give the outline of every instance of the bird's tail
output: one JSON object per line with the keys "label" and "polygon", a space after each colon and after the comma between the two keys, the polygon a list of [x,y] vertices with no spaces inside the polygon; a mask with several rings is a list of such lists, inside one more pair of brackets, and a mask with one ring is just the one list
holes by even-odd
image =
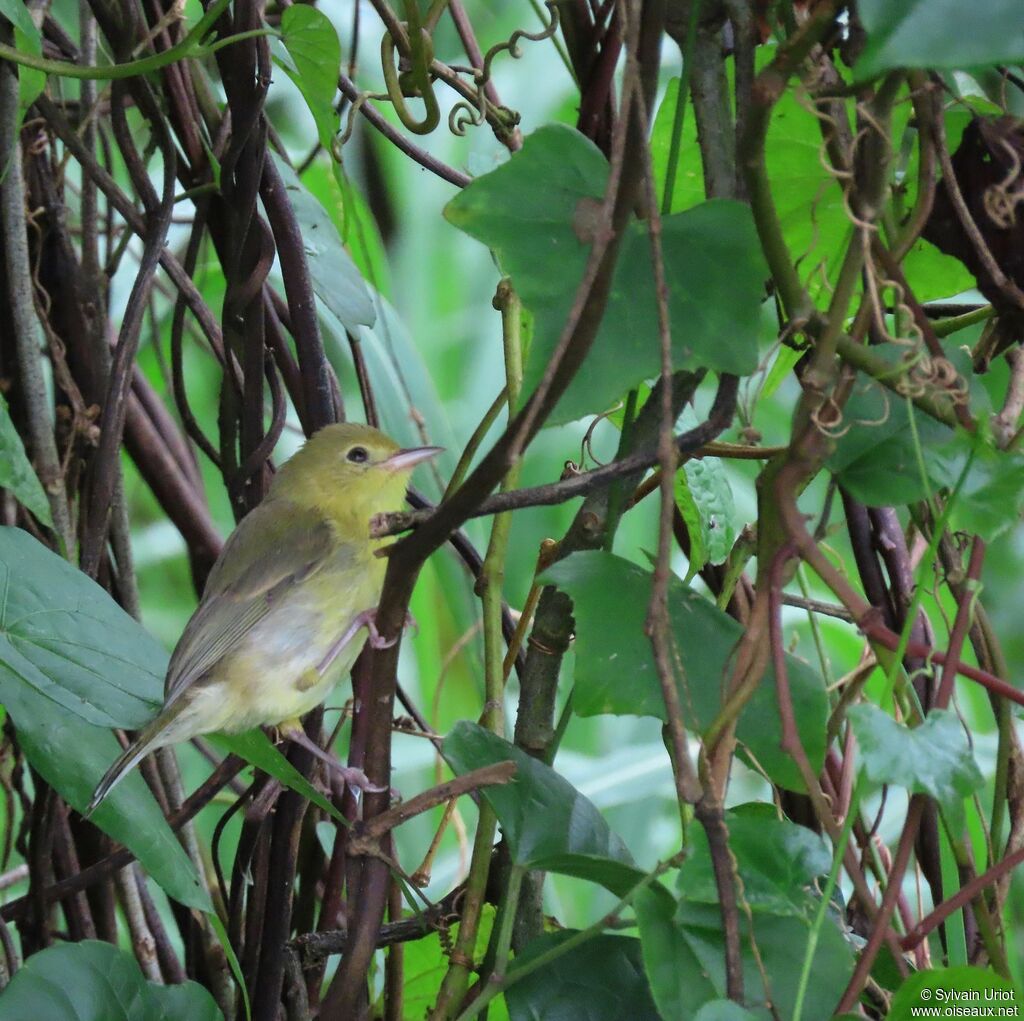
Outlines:
{"label": "bird's tail", "polygon": [[113,763],[96,786],[84,815],[87,819],[118,783],[151,751],[167,743],[166,732],[169,721],[165,710],[146,726]]}

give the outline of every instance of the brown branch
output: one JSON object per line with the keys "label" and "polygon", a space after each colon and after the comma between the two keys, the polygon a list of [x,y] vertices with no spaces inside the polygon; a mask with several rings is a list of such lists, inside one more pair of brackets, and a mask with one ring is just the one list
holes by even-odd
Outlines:
{"label": "brown branch", "polygon": [[102,413],[102,423],[97,450],[90,464],[80,562],[82,570],[91,577],[96,577],[104,549],[111,507],[120,474],[118,460],[123,435],[133,368],[147,302],[166,241],[174,206],[176,153],[160,111],[144,89],[138,95],[147,95],[144,112],[157,136],[163,159],[164,178],[162,195],[157,198],[141,158],[135,148],[125,117],[123,87],[115,83],[112,106],[113,122],[120,149],[147,209],[144,250],[123,317],[118,339],[114,350]]}
{"label": "brown branch", "polygon": [[[43,334],[35,307],[25,219],[26,215],[20,138],[19,89],[16,69],[4,62],[0,69],[0,165],[3,175],[0,181],[0,205],[3,217],[3,243],[9,314],[13,325],[22,392],[27,406],[30,446],[50,508],[56,531],[67,555],[72,554],[74,538],[64,481],[51,423],[52,410],[41,368]],[[13,33],[8,29],[3,33],[5,41]]]}
{"label": "brown branch", "polygon": [[[35,102],[50,128],[82,167],[83,172],[91,177],[116,211],[136,235],[145,240],[148,228],[144,218],[135,207],[131,199],[122,191],[113,178],[97,161],[91,152],[84,147],[77,133],[55,103],[42,93]],[[221,331],[216,319],[188,274],[168,248],[163,247],[159,254],[160,263],[182,295],[220,361],[224,358]]]}
{"label": "brown branch", "polygon": [[350,840],[350,853],[369,853],[376,848],[381,838],[395,828],[420,814],[448,801],[484,787],[508,783],[514,778],[516,771],[515,762],[505,761],[473,770],[422,792],[367,821]]}
{"label": "brown branch", "polygon": [[836,1009],[837,1014],[853,1010],[857,1004],[861,991],[869,976],[883,941],[893,937],[889,922],[901,894],[903,878],[906,872],[918,827],[920,823],[926,799],[923,795],[916,794],[911,797],[905,822],[889,874],[885,891],[878,914],[873,920],[871,933],[866,946],[861,951],[853,974]]}
{"label": "brown branch", "polygon": [[335,391],[331,382],[331,369],[325,355],[302,233],[274,159],[268,154],[264,163],[260,192],[273,234],[280,262],[290,316],[290,326],[296,349],[303,387],[303,425],[308,436],[330,422],[344,419],[344,406],[335,406]]}
{"label": "brown branch", "polygon": [[[76,875],[38,891],[34,896],[45,906],[109,878],[116,872],[135,860],[135,855],[129,849],[121,847],[111,853],[104,859],[84,869]],[[180,809],[170,815],[167,821],[172,830],[178,830],[213,799],[219,791],[245,767],[246,763],[237,756],[229,755],[192,795],[183,803]],[[0,921],[21,920],[31,908],[31,898],[27,894],[0,907]]]}
{"label": "brown branch", "polygon": [[968,882],[954,895],[939,905],[916,925],[900,942],[903,949],[909,952],[915,948],[926,938],[928,934],[944,922],[948,917],[968,904],[1001,878],[1007,875],[1024,861],[1024,846],[1005,857],[982,874]]}
{"label": "brown branch", "polygon": [[[420,939],[447,927],[452,922],[458,920],[459,907],[465,893],[464,886],[459,886],[433,905],[415,916],[382,925],[376,938],[376,947],[381,948]],[[309,970],[318,966],[329,956],[346,953],[351,939],[350,931],[336,929],[308,933],[297,936],[288,944],[300,953],[304,969]]]}
{"label": "brown branch", "polygon": [[[442,179],[460,188],[465,187],[473,180],[470,176],[447,165],[416,145],[394,128],[372,104],[365,100],[359,104],[358,110],[370,124],[398,149],[416,162]],[[342,73],[339,77],[339,87],[344,96],[353,104],[359,103],[362,94],[356,85]]]}
{"label": "brown branch", "polygon": [[[558,482],[496,494],[480,501],[465,514],[468,519],[529,507],[555,505],[609,486],[618,480],[657,465],[659,457],[657,446],[650,446],[605,465]],[[738,377],[723,374],[707,420],[675,438],[678,455],[683,456],[701,448],[723,432],[732,422],[738,390]],[[371,524],[371,535],[380,537],[394,534],[421,526],[447,505],[443,504],[435,511],[393,512],[378,516]]]}

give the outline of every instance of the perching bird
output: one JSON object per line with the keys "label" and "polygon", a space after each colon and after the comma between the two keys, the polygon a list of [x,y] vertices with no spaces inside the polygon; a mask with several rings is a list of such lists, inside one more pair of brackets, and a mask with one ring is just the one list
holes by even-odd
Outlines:
{"label": "perching bird", "polygon": [[113,764],[96,787],[86,814],[93,811],[110,791],[149,751],[214,731],[240,732],[262,725],[276,726],[280,733],[326,756],[305,734],[298,718],[320,704],[352,666],[362,643],[352,639],[365,626],[374,642],[379,639],[373,622],[387,564],[373,553],[382,541],[369,537],[370,520],[375,514],[401,508],[412,467],[440,452],[438,446],[403,449],[377,429],[357,424],[335,424],[321,429],[276,473],[266,499],[242,520],[226,543],[209,576],[204,594],[173,652],[166,675],[163,708]]}

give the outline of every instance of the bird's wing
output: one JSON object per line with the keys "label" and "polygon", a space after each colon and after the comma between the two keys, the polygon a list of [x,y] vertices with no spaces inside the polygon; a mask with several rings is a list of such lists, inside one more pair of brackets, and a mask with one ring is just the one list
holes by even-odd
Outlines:
{"label": "bird's wing", "polygon": [[331,525],[319,512],[279,499],[266,500],[245,517],[230,537],[211,572],[200,604],[188,623],[172,655],[165,682],[165,704],[169,703],[202,677],[266,615],[282,595],[319,570],[331,555],[336,541]]}

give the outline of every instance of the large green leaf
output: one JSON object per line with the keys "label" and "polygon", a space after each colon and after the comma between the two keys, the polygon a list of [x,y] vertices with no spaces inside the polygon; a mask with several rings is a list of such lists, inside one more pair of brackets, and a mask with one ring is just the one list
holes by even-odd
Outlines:
{"label": "large green leaf", "polygon": [[[954,527],[977,532],[990,540],[1017,522],[1024,504],[1024,454],[997,450],[983,426],[975,433],[955,432],[910,405],[909,400],[892,393],[873,380],[860,377],[843,411],[843,432],[827,464],[842,485],[860,501],[872,507],[912,503],[956,484],[971,460],[954,509]],[[990,402],[977,380],[972,380],[970,400],[977,416],[983,416]],[[951,360],[963,369],[963,378],[971,378],[961,352],[950,351]],[[897,356],[892,344],[874,348],[887,359]]]}
{"label": "large green leaf", "polygon": [[[827,464],[843,487],[860,501],[870,506],[889,506],[910,503],[927,497],[945,483],[945,473],[940,479],[930,470],[929,453],[952,438],[951,431],[926,415],[908,406],[910,402],[885,389],[879,383],[860,377],[844,409],[844,429]],[[910,423],[910,415],[914,416],[914,430]]]}
{"label": "large green leaf", "polygon": [[[644,891],[635,902],[645,967],[661,1017],[675,1021],[704,1021],[707,1017],[733,1020],[719,1003],[726,995],[724,940],[720,906],[681,900],[674,912],[666,906],[664,898],[648,897]],[[741,911],[742,962],[747,1013],[737,1015],[737,1021],[761,1021],[792,1017],[801,970],[811,928],[809,918],[755,911],[752,916],[754,940],[771,988],[766,992],[761,970],[752,949],[750,925]],[[819,931],[805,1001],[815,1004],[815,1017],[829,1017],[854,967],[854,952],[835,919],[827,919]],[[767,1008],[769,996],[775,1010]]]}
{"label": "large green leaf", "polygon": [[[505,995],[511,1021],[623,1021],[660,1021],[642,966],[640,942],[637,938],[600,933],[510,986]],[[572,930],[547,933],[530,942],[516,959],[509,972],[513,978],[516,970],[574,936]]]}
{"label": "large green leaf", "polygon": [[[852,230],[839,183],[826,171],[822,159],[823,146],[820,123],[799,89],[786,89],[773,107],[765,154],[772,195],[789,251],[811,296],[826,301],[841,263],[843,247],[850,242]],[[921,241],[914,245],[905,262],[906,275],[914,282],[915,294],[922,301],[952,296],[974,285],[972,278],[961,262],[940,252],[931,244]],[[704,199],[703,173],[692,107],[684,119],[679,158],[670,205],[673,212],[693,206]],[[664,194],[673,126],[679,94],[678,78],[669,81],[652,130],[651,149],[659,196]],[[916,155],[912,155],[901,182],[907,209],[916,197]],[[893,146],[896,151],[908,123],[907,103],[899,102],[893,113]],[[762,67],[775,56],[775,48],[766,45],[757,49],[758,67]],[[957,111],[947,113],[949,137],[955,142]],[[727,66],[731,88],[732,66]]]}
{"label": "large green leaf", "polygon": [[643,962],[653,996],[662,1018],[671,1018],[675,1021],[690,1021],[702,1005],[718,1000],[721,993],[704,970],[674,918],[677,905],[644,889],[633,902],[640,935]]}
{"label": "large green leaf", "polygon": [[0,700],[10,703],[14,689],[29,689],[42,705],[58,704],[87,722],[103,726],[138,727],[153,717],[154,706],[160,704],[166,653],[136,622],[126,625],[127,615],[92,581],[20,529],[2,528],[0,532]]}
{"label": "large green leaf", "polygon": [[511,783],[482,789],[481,794],[495,810],[515,865],[576,876],[601,884],[621,897],[645,875],[637,868],[623,840],[611,830],[596,807],[550,767],[476,724],[461,720],[444,740],[443,755],[459,775],[489,764],[510,760],[516,763],[516,775]]}
{"label": "large green leaf", "polygon": [[134,956],[106,942],[87,940],[82,942],[53,946],[29,958],[0,995],[0,1020],[5,1021],[163,1021],[223,1021],[223,1015],[208,991],[193,980],[169,987],[146,981]]}
{"label": "large green leaf", "polygon": [[956,69],[1000,63],[1018,63],[1024,60],[1024,20],[1018,0],[975,0],[968,4],[955,0],[860,0],[857,10],[868,37],[866,45],[855,67],[856,78],[863,80],[890,69],[902,67]]}
{"label": "large green leaf", "polygon": [[[815,880],[830,870],[831,856],[822,838],[807,828],[779,818],[773,804],[751,803],[728,811],[724,817],[729,836],[729,848],[743,883],[743,897],[753,911],[769,911],[778,915],[793,914],[810,918],[818,902],[809,892]],[[691,852],[678,872],[678,890],[681,896],[692,902],[718,903],[719,897],[705,831],[702,827],[694,826],[691,831]]]}
{"label": "large green leaf", "polygon": [[1024,999],[1011,983],[990,971],[975,967],[960,966],[949,968],[940,968],[918,972],[907,978],[893,999],[887,1021],[909,1021],[913,1018],[944,1015],[940,1013],[927,1014],[932,1009],[949,1011],[946,1016],[954,1016],[951,1011],[956,1006],[966,1011],[975,1006],[980,1012],[974,1016],[1018,1017],[1024,1009]]}
{"label": "large green leaf", "polygon": [[6,489],[44,524],[52,526],[51,510],[46,494],[28,459],[21,439],[10,418],[6,399],[0,394],[0,488]]}
{"label": "large green leaf", "polygon": [[[4,579],[0,604],[0,699],[15,722],[22,746],[35,769],[74,807],[81,812],[90,801],[94,786],[121,750],[109,727],[136,728],[151,719],[161,704],[167,654],[138,623],[125,613],[99,586],[20,529],[0,528],[0,570]],[[94,822],[131,850],[166,893],[183,903],[209,911],[210,904],[192,866],[143,780],[134,770],[117,786],[93,814]],[[218,741],[333,814],[336,809],[303,778],[259,730],[247,734],[217,737]]]}
{"label": "large green leaf", "polygon": [[[651,593],[651,574],[633,563],[600,550],[576,553],[547,570],[543,580],[557,585],[572,597],[576,622],[575,711],[584,716],[603,714],[650,716],[665,719],[664,702],[644,624]],[[685,719],[691,730],[700,731],[711,723],[721,706],[723,681],[727,678],[733,650],[742,633],[741,626],[706,599],[674,578],[670,584],[669,607],[674,641],[683,670],[678,682]],[[771,667],[738,721],[737,736],[773,780],[796,790],[804,787],[795,763],[781,749],[781,728],[773,671]],[[800,735],[813,768],[819,769],[824,758],[827,699],[821,679],[805,662],[786,655],[794,711]]]}
{"label": "large green leaf", "polygon": [[953,530],[977,534],[989,542],[1019,523],[1024,506],[1024,453],[997,449],[985,436],[958,431],[952,440],[930,452],[929,463],[933,473],[946,486],[952,486],[966,472],[951,513],[950,526]]}
{"label": "large green leaf", "polygon": [[723,999],[706,1003],[700,1008],[695,1016],[695,1021],[757,1021],[757,1016],[739,1005],[732,1001]]}
{"label": "large green leaf", "polygon": [[316,295],[347,330],[356,331],[361,326],[371,326],[375,320],[374,306],[360,273],[343,245],[332,219],[317,199],[308,191],[285,161],[273,154],[277,166],[301,230],[313,288]]}
{"label": "large green leaf", "polygon": [[[151,717],[160,700],[166,653],[94,583],[23,531],[4,527],[0,531],[0,566],[4,571],[3,643],[0,647],[0,699],[16,725],[20,744],[33,767],[76,809],[83,811],[98,780],[121,750],[108,725],[133,726]],[[133,772],[114,790],[92,817],[106,832],[129,848],[168,895],[189,906],[209,910],[211,906],[193,868],[142,778]],[[86,721],[90,718],[109,722],[103,726]],[[123,710],[132,722],[117,716]]]}
{"label": "large green leaf", "polygon": [[[535,331],[525,371],[524,390],[529,392],[541,378],[562,332],[587,262],[608,173],[607,161],[596,147],[577,132],[562,125],[549,125],[533,133],[507,163],[473,181],[446,206],[445,215],[454,225],[491,247],[535,320]],[[743,375],[756,369],[758,313],[766,271],[748,208],[739,202],[713,201],[662,220],[663,244],[672,328],[673,356],[676,367],[705,367]],[[657,374],[660,354],[650,246],[645,225],[633,222],[624,238],[603,322],[590,354],[549,421],[553,425],[607,409],[625,390]]]}
{"label": "large green leaf", "polygon": [[321,145],[329,152],[339,125],[339,116],[334,108],[333,101],[337,90],[341,59],[341,48],[337,33],[329,18],[321,11],[311,6],[299,4],[285,8],[281,16],[281,34],[286,53],[275,52],[275,61],[295,83],[304,97],[316,124]]}
{"label": "large green leaf", "polygon": [[932,710],[920,725],[912,728],[901,725],[872,703],[851,707],[848,716],[860,749],[860,761],[869,780],[876,785],[897,784],[914,793],[927,794],[945,807],[956,808],[984,782],[975,760],[964,725],[954,713],[948,710]]}

